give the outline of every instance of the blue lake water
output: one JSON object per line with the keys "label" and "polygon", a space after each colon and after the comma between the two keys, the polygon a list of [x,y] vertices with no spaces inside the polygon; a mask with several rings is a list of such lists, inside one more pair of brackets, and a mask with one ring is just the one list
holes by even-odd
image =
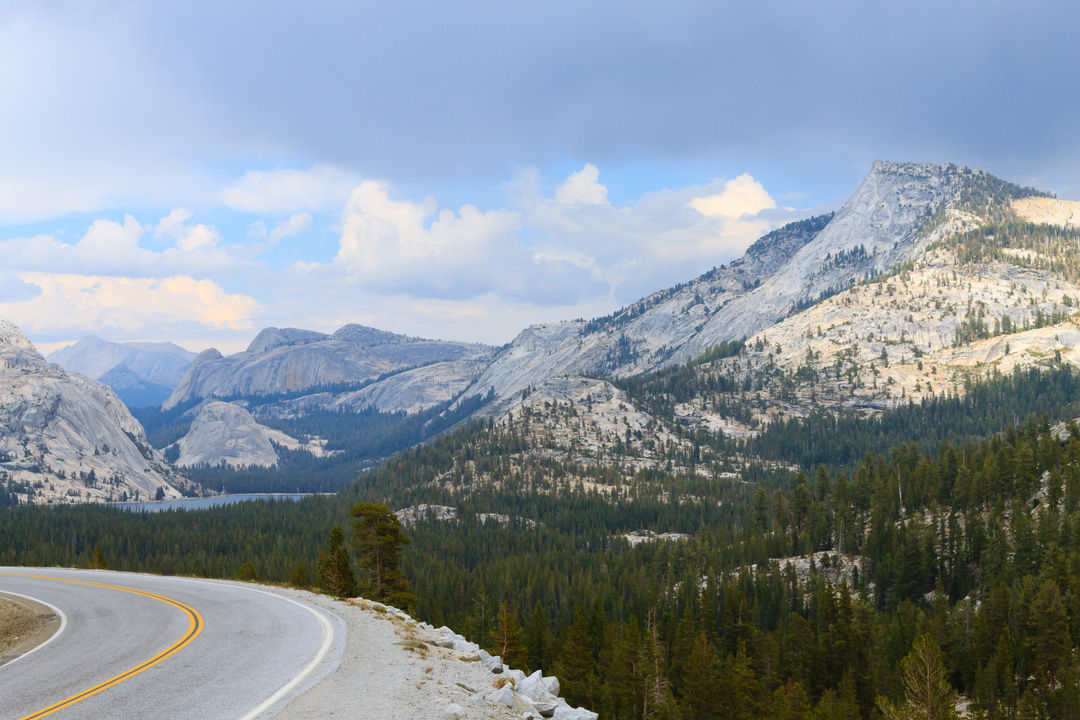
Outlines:
{"label": "blue lake water", "polygon": [[175,500],[155,502],[142,502],[112,503],[112,506],[135,511],[146,512],[158,512],[173,509],[198,510],[245,501],[265,499],[286,500],[297,500],[312,496],[311,494],[237,494],[198,498],[186,498]]}

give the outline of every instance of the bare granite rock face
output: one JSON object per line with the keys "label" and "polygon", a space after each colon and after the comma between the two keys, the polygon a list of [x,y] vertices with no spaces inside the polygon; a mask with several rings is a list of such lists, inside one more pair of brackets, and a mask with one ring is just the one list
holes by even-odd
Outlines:
{"label": "bare granite rock face", "polygon": [[956,202],[962,190],[975,178],[989,177],[984,173],[952,165],[876,162],[861,186],[839,212],[790,224],[761,238],[748,249],[744,257],[680,286],[654,294],[604,319],[538,325],[526,329],[497,357],[466,395],[494,392],[498,401],[486,411],[498,415],[510,409],[510,399],[556,375],[567,374],[628,376],[691,360],[722,341],[749,337],[789,316],[796,309],[916,256],[929,242],[924,229],[936,213]]}
{"label": "bare granite rock face", "polygon": [[13,323],[0,318],[0,482],[14,489],[20,500],[33,503],[73,503],[131,499],[152,500],[160,490],[168,500],[182,496],[174,485],[183,482],[148,443],[143,429],[109,387],[46,361]]}
{"label": "bare granite rock face", "polygon": [[[442,388],[463,388],[476,373],[474,362],[484,362],[491,355],[491,348],[477,344],[416,339],[357,325],[347,325],[331,335],[304,330],[268,328],[259,333],[246,351],[227,357],[208,351],[201,354],[162,408],[167,409],[196,398],[225,398],[301,391],[310,388],[315,392],[326,387],[362,383],[405,371],[447,365],[442,368],[429,370],[425,376],[433,381],[426,385],[421,382],[384,385],[382,394],[370,389],[367,402],[391,411],[428,406],[444,400],[430,400],[424,393]],[[448,393],[445,389],[436,394],[442,398]]]}
{"label": "bare granite rock face", "polygon": [[272,431],[258,424],[247,410],[231,403],[215,401],[203,405],[187,434],[177,443],[180,451],[177,465],[183,467],[202,465],[216,466],[223,463],[234,468],[254,466],[269,467],[277,465],[279,457],[271,441],[279,442],[277,431]]}

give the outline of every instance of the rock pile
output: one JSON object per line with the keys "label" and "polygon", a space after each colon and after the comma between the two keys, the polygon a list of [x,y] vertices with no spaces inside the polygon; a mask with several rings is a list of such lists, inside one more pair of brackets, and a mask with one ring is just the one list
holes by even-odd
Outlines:
{"label": "rock pile", "polygon": [[[418,622],[401,610],[375,602],[357,599],[351,602],[415,626],[423,633],[418,635],[426,644],[454,652],[460,661],[468,663],[479,663],[495,676],[495,690],[485,693],[480,690],[471,691],[473,695],[480,695],[487,705],[512,710],[524,720],[537,720],[548,718],[555,720],[597,720],[599,715],[584,708],[572,708],[559,694],[561,685],[555,676],[544,676],[539,670],[528,676],[522,671],[506,667],[500,656],[493,656],[479,646],[444,626],[437,629],[425,622]],[[463,720],[469,716],[461,704],[453,703],[446,707],[444,713],[445,720]]]}

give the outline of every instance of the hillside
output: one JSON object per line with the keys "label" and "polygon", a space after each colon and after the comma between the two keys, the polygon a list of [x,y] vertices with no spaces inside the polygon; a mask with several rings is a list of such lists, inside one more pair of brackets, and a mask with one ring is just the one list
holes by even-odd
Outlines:
{"label": "hillside", "polygon": [[70,373],[44,359],[14,324],[0,318],[0,473],[4,490],[23,502],[46,503],[74,503],[129,499],[175,498],[180,497],[179,487],[188,484],[170,469],[161,456],[148,443],[143,429],[111,389],[80,374]]}
{"label": "hillside", "polygon": [[475,379],[492,350],[482,345],[411,338],[357,325],[347,325],[330,335],[307,330],[267,328],[258,334],[246,351],[225,358],[212,349],[199,354],[171,396],[162,404],[165,411],[196,399],[288,395],[291,405],[284,405],[279,413],[374,406],[385,412],[421,410],[451,400]]}

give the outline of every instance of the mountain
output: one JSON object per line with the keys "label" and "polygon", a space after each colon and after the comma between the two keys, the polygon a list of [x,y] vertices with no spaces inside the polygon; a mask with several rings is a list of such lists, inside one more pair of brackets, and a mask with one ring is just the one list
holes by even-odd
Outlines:
{"label": "mountain", "polygon": [[172,387],[152,382],[146,379],[124,364],[119,364],[99,377],[99,381],[113,389],[121,400],[129,407],[143,407],[158,406],[166,400],[172,391]]}
{"label": "mountain", "polygon": [[382,412],[413,411],[451,400],[483,370],[493,349],[477,344],[417,339],[352,324],[329,335],[308,330],[268,328],[260,332],[245,351],[225,358],[216,351],[200,353],[162,408],[166,410],[196,399],[244,397],[289,394],[295,398],[309,395],[317,397],[293,405],[329,408],[377,405]]}
{"label": "mountain", "polygon": [[502,411],[511,397],[558,374],[629,376],[689,361],[722,341],[748,337],[771,326],[799,308],[913,258],[937,236],[927,230],[942,210],[956,205],[965,191],[977,186],[1001,183],[985,173],[952,165],[878,162],[841,211],[788,225],[761,238],[741,258],[685,284],[653,294],[605,318],[540,325],[525,330],[498,355],[468,394],[493,392],[502,403],[493,407]]}
{"label": "mountain", "polygon": [[[114,389],[125,403],[131,407],[160,404],[180,381],[196,355],[172,343],[145,343],[141,342],[119,343],[106,341],[94,336],[87,336],[70,346],[55,351],[46,358],[72,372],[78,372],[105,383]],[[164,387],[165,393],[159,399]]]}
{"label": "mountain", "polygon": [[235,468],[255,466],[270,467],[278,464],[278,455],[271,441],[279,434],[257,424],[251,414],[241,407],[226,402],[209,402],[204,405],[191,425],[190,431],[178,442],[179,456],[175,464],[182,467],[204,464],[215,466],[222,463]]}
{"label": "mountain", "polygon": [[142,427],[109,387],[46,361],[13,323],[0,318],[0,477],[8,491],[34,503],[69,503],[129,499],[153,499],[159,491],[168,499],[181,496],[176,486],[184,482],[170,470],[159,453],[149,445]]}

